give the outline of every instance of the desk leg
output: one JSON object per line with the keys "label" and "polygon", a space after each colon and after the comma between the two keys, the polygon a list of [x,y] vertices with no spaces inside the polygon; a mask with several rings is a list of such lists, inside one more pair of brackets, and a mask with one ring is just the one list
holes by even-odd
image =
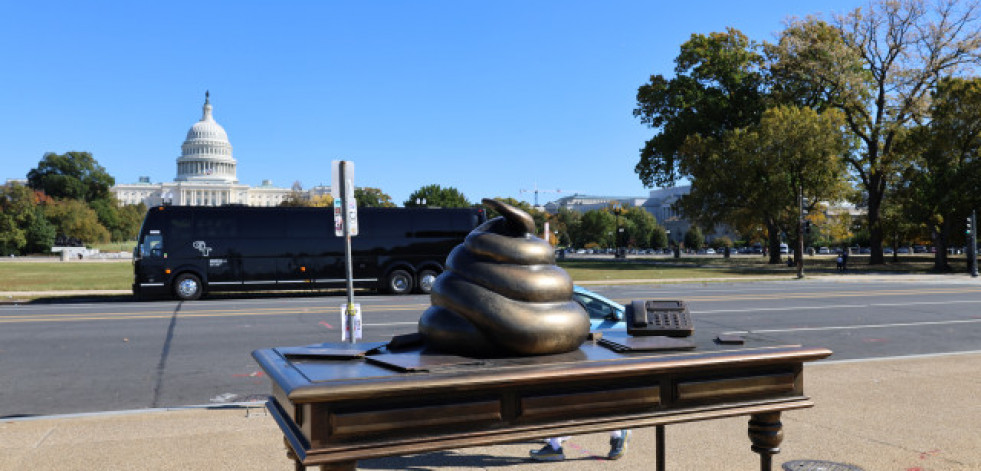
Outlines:
{"label": "desk leg", "polygon": [[655,427],[656,431],[656,471],[665,471],[665,433],[663,424]]}
{"label": "desk leg", "polygon": [[783,440],[782,424],[780,421],[780,412],[771,412],[767,413],[753,414],[749,422],[749,428],[748,432],[752,443],[752,450],[761,455],[761,471],[771,471],[772,463],[772,455],[780,452],[779,445]]}

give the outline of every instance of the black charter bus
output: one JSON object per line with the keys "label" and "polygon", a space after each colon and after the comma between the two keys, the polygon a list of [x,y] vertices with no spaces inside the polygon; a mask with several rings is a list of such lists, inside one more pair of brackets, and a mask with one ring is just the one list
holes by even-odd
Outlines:
{"label": "black charter bus", "polygon": [[[144,219],[135,250],[133,291],[136,296],[170,294],[181,300],[192,300],[214,291],[319,289],[346,286],[344,238],[334,235],[333,208],[254,207],[234,206],[209,207],[159,206],[149,209]],[[473,229],[487,219],[483,209],[376,208],[358,208],[359,235],[352,237],[352,267],[354,284],[396,294],[415,292],[428,293],[448,254]]]}

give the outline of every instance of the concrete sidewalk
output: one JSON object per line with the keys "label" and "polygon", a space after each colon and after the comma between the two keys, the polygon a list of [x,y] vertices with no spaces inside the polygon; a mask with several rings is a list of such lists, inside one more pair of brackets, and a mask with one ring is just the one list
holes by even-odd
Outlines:
{"label": "concrete sidewalk", "polygon": [[[981,401],[976,397],[981,388],[981,353],[853,362],[807,364],[805,368],[805,391],[816,401],[815,408],[783,413],[784,435],[781,454],[774,456],[774,470],[790,460],[822,460],[856,465],[865,470],[936,471],[981,470]],[[293,470],[276,424],[260,405],[228,409],[191,409],[100,414],[0,421],[0,470]],[[535,463],[528,460],[528,450],[542,446],[538,441],[361,461],[359,470],[454,470],[458,469],[585,470],[637,470],[653,468],[654,429],[635,430],[627,456],[618,461],[602,460],[609,448],[606,433],[573,437],[566,445],[567,461],[560,463]],[[759,469],[758,456],[750,451],[746,417],[666,426],[668,470],[748,470]]]}

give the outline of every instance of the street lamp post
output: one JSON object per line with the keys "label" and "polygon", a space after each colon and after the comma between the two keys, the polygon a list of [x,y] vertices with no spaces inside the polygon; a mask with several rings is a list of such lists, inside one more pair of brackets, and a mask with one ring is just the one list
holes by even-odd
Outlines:
{"label": "street lamp post", "polygon": [[623,229],[621,226],[620,217],[623,211],[621,202],[615,202],[613,205],[613,211],[616,216],[616,225],[617,229],[614,235],[615,254],[615,258],[625,258],[625,254],[621,254],[621,247]]}
{"label": "street lamp post", "polygon": [[799,188],[798,200],[799,206],[799,217],[797,231],[797,246],[796,255],[797,278],[800,279],[804,278],[803,262],[804,240],[804,206],[803,185],[801,181]]}

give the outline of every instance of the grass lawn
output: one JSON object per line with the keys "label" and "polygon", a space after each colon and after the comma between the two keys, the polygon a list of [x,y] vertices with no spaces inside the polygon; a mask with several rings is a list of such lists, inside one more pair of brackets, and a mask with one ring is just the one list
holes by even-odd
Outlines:
{"label": "grass lawn", "polygon": [[[560,260],[558,265],[566,270],[575,281],[703,279],[740,277],[755,278],[772,276],[785,278],[795,276],[796,269],[785,264],[771,265],[761,256],[738,255],[727,259],[720,257],[648,258],[636,257],[625,260],[615,260],[611,257]],[[116,290],[130,290],[134,269],[131,263],[114,261],[100,262],[25,262],[0,260],[0,291]],[[901,256],[896,262],[888,255],[886,265],[868,266],[868,255],[854,255],[849,258],[849,273],[857,274],[896,273],[929,273],[933,265],[932,255]],[[805,260],[805,274],[835,274],[835,258],[831,256],[807,256]],[[967,272],[964,255],[949,258],[949,263],[956,272]]]}
{"label": "grass lawn", "polygon": [[136,245],[136,241],[125,241],[121,242],[111,242],[96,244],[91,244],[89,248],[98,249],[103,253],[108,252],[117,252],[132,253]]}
{"label": "grass lawn", "polygon": [[25,262],[5,261],[0,263],[0,291],[47,291],[70,290],[108,290],[115,289],[130,290],[133,278],[133,266],[129,262]]}
{"label": "grass lawn", "polygon": [[[737,255],[727,259],[720,257],[705,257],[659,258],[630,257],[626,260],[616,260],[611,257],[603,258],[577,259],[560,260],[558,264],[568,272],[575,281],[629,280],[650,279],[698,279],[745,276],[754,278],[772,276],[783,277],[796,276],[796,267],[789,267],[784,263],[772,265],[767,263],[768,259],[761,256]],[[914,274],[929,273],[933,266],[933,255],[920,255],[900,256],[895,262],[891,256],[887,256],[885,265],[869,266],[869,255],[851,255],[848,261],[848,272],[854,274],[902,273]],[[836,273],[836,257],[829,255],[805,256],[804,273],[816,275]],[[966,272],[966,262],[962,256],[950,257],[948,261],[955,272]]]}

